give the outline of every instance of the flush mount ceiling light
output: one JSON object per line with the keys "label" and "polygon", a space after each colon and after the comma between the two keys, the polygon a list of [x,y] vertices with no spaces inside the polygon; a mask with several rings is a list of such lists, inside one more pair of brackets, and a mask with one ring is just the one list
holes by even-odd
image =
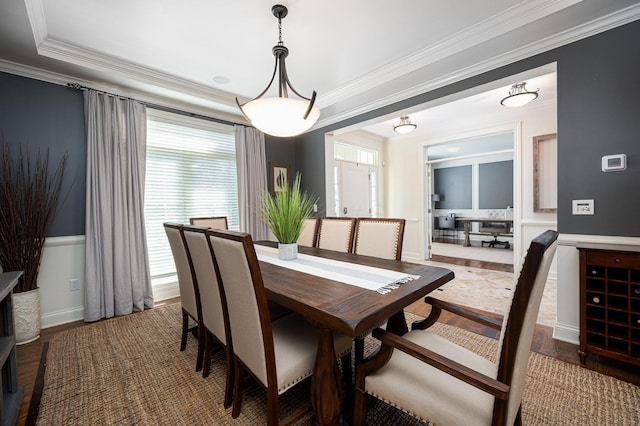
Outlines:
{"label": "flush mount ceiling light", "polygon": [[400,119],[400,123],[396,125],[393,126],[395,132],[402,134],[410,133],[411,132],[417,128],[417,124],[412,124],[408,116],[402,116]]}
{"label": "flush mount ceiling light", "polygon": [[501,100],[501,104],[505,106],[512,107],[518,107],[527,104],[537,98],[539,89],[533,92],[528,91],[525,87],[526,83],[517,83],[513,84],[509,92],[509,95]]}
{"label": "flush mount ceiling light", "polygon": [[[256,98],[243,104],[236,99],[236,103],[247,120],[255,127],[267,134],[280,137],[288,137],[295,136],[304,132],[313,126],[320,116],[320,110],[314,106],[317,92],[313,91],[311,98],[307,98],[299,94],[292,86],[288,77],[285,65],[285,60],[289,52],[282,42],[282,31],[281,20],[287,16],[288,10],[284,5],[273,5],[272,10],[273,15],[278,19],[279,39],[278,43],[272,50],[275,57],[275,66],[271,80],[265,89]],[[278,97],[262,98],[274,82],[276,72],[278,76]],[[296,95],[302,99],[293,99],[288,97],[288,88]]]}

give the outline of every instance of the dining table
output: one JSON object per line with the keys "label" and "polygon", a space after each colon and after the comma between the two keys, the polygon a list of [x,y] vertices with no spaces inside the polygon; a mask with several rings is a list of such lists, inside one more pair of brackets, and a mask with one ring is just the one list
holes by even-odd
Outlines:
{"label": "dining table", "polygon": [[[298,246],[298,259],[290,261],[277,261],[277,242],[259,241],[255,245],[264,285],[268,299],[301,315],[317,329],[318,342],[316,359],[311,380],[311,403],[316,423],[320,425],[334,425],[340,422],[344,392],[333,342],[334,333],[341,333],[354,339],[363,337],[373,329],[387,321],[387,330],[402,335],[408,331],[403,308],[427,295],[454,278],[454,272],[445,268],[396,260],[390,260],[317,248]],[[353,275],[353,282],[347,283],[352,280],[346,275]],[[305,270],[305,264],[313,265]],[[377,282],[381,275],[383,281]]]}

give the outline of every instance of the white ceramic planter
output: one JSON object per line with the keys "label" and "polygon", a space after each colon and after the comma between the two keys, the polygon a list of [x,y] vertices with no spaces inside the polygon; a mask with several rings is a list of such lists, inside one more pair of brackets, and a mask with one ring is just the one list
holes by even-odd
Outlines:
{"label": "white ceramic planter", "polygon": [[39,289],[13,294],[13,306],[15,329],[16,344],[24,344],[32,342],[39,338],[41,329],[40,294]]}
{"label": "white ceramic planter", "polygon": [[293,260],[297,259],[298,248],[297,243],[289,244],[284,244],[278,243],[279,254],[279,259],[284,260]]}

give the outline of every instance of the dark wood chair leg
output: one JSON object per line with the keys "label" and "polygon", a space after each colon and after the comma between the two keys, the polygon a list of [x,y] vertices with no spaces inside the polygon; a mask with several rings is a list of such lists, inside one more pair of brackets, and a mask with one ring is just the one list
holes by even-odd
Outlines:
{"label": "dark wood chair leg", "polygon": [[233,391],[235,384],[234,380],[235,380],[236,375],[234,363],[234,356],[231,350],[228,345],[225,347],[226,365],[226,381],[225,388],[224,407],[227,408],[231,406],[233,397]]}
{"label": "dark wood chair leg", "polygon": [[232,418],[237,418],[240,413],[242,401],[242,396],[244,377],[244,369],[240,361],[234,357],[234,392],[233,399]]}
{"label": "dark wood chair leg", "polygon": [[203,365],[204,356],[205,348],[205,336],[206,332],[205,327],[199,324],[197,333],[198,343],[197,357],[196,366],[196,372],[202,371]]}
{"label": "dark wood chair leg", "polygon": [[266,389],[267,395],[267,426],[278,426],[280,421],[279,414],[279,406],[278,393],[276,387],[270,387]]}
{"label": "dark wood chair leg", "polygon": [[355,396],[353,412],[353,426],[360,426],[364,425],[365,420],[367,411],[366,408],[366,401],[367,397],[365,392],[361,390],[356,386],[355,389]]}
{"label": "dark wood chair leg", "polygon": [[213,347],[213,340],[210,335],[208,331],[205,334],[205,340],[204,345],[205,349],[204,360],[204,364],[202,372],[202,378],[206,378],[210,375],[211,362]]}
{"label": "dark wood chair leg", "polygon": [[187,339],[188,333],[188,323],[189,319],[188,314],[184,311],[182,311],[182,331],[181,340],[180,351],[184,351],[186,348]]}

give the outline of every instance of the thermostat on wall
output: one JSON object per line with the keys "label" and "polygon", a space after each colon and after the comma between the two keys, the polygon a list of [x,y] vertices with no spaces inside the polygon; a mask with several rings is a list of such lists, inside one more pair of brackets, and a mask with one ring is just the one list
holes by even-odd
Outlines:
{"label": "thermostat on wall", "polygon": [[621,171],[626,169],[626,154],[616,154],[614,155],[608,155],[602,157],[602,171],[604,172],[617,171]]}

